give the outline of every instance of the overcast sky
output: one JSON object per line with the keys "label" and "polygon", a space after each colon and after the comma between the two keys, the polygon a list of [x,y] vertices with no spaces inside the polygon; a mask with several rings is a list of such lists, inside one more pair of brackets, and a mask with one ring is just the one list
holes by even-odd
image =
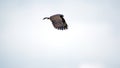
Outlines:
{"label": "overcast sky", "polygon": [[[118,0],[58,0],[6,0],[0,0],[0,68],[120,68],[120,1]],[[55,14],[63,14],[66,21],[68,25],[68,29],[63,31],[55,29],[54,28],[49,20],[41,20],[45,17],[48,17]]]}

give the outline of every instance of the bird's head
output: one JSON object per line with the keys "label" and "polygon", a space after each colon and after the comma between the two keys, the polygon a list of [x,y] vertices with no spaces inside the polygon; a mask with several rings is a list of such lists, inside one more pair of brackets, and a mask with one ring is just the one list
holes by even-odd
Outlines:
{"label": "bird's head", "polygon": [[45,17],[44,19],[43,17],[43,21],[45,19],[51,19],[49,17]]}

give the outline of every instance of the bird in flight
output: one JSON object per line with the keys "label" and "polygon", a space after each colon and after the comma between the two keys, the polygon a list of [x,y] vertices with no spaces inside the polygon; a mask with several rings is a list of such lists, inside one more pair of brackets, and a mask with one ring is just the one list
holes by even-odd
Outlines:
{"label": "bird in flight", "polygon": [[56,15],[51,15],[53,16],[43,18],[43,20],[46,19],[50,19],[54,27],[59,30],[63,30],[68,29],[68,26],[64,18],[63,19],[64,15],[60,14],[54,14]]}

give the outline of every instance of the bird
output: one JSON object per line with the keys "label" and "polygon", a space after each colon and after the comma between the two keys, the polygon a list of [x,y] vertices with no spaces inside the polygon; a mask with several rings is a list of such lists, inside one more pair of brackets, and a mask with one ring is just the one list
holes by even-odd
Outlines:
{"label": "bird", "polygon": [[64,15],[62,14],[56,14],[54,15],[53,15],[49,17],[44,17],[43,20],[48,19],[51,21],[54,27],[55,28],[59,30],[63,30],[68,29],[68,26],[64,18],[63,19]]}

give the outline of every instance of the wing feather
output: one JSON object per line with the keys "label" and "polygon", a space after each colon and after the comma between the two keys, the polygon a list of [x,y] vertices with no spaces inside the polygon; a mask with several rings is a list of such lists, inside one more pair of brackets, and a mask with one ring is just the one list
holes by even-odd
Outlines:
{"label": "wing feather", "polygon": [[64,18],[59,15],[53,15],[55,16],[51,16],[50,19],[52,22],[53,26],[57,29],[64,30],[62,29],[67,29],[67,25]]}

